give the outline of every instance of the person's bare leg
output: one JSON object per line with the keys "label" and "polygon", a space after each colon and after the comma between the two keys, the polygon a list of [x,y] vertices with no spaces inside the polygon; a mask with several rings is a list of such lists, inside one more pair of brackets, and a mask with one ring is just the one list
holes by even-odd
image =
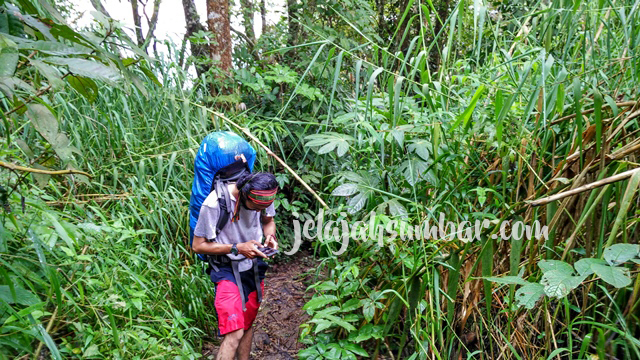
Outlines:
{"label": "person's bare leg", "polygon": [[238,360],[248,360],[250,355],[253,335],[253,327],[249,328],[249,330],[246,330],[239,344],[237,352],[238,356]]}
{"label": "person's bare leg", "polygon": [[244,331],[242,328],[232,332],[224,335],[224,338],[217,355],[215,360],[234,360],[242,338],[243,340]]}

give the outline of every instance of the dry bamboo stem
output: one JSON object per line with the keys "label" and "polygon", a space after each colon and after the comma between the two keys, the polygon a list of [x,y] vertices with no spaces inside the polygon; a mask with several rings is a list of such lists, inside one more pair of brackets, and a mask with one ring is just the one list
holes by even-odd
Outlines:
{"label": "dry bamboo stem", "polygon": [[612,183],[626,179],[630,177],[640,170],[640,168],[636,168],[610,177],[581,186],[571,190],[559,193],[554,195],[530,202],[531,206],[537,206],[544,205],[557,200],[593,189],[599,187]]}
{"label": "dry bamboo stem", "polygon": [[[574,113],[569,115],[568,115],[555,120],[550,123],[550,125],[555,125],[563,121],[571,119],[575,117],[577,115]],[[617,103],[615,104],[619,107],[630,107],[635,105],[639,102],[635,101],[628,101],[624,102]],[[582,115],[586,115],[594,112],[596,108],[591,108],[593,109],[589,109],[582,111]],[[611,107],[607,104],[604,104],[603,103],[602,108],[608,108]]]}
{"label": "dry bamboo stem", "polygon": [[60,175],[77,174],[86,176],[92,178],[93,176],[83,171],[75,170],[71,169],[65,170],[45,170],[26,167],[0,161],[0,167],[8,168],[9,169],[19,171],[51,175]]}
{"label": "dry bamboo stem", "polygon": [[[290,167],[279,157],[258,139],[248,131],[248,129],[242,127],[236,123],[226,117],[222,114],[215,111],[211,111],[212,114],[219,117],[228,123],[236,127],[246,135],[252,140],[262,147],[266,151],[268,155],[272,156],[292,174],[296,180],[298,180],[308,191],[312,193],[317,200],[322,204],[324,208],[328,209],[328,206],[322,199],[304,180],[300,178],[294,170]],[[216,122],[215,120],[212,115],[212,121]]]}

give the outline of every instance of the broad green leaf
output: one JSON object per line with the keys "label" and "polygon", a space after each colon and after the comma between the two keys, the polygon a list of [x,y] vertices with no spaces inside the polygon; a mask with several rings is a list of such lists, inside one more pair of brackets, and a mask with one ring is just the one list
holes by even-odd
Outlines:
{"label": "broad green leaf", "polygon": [[53,89],[58,89],[64,87],[65,83],[62,79],[60,72],[56,68],[45,63],[41,61],[31,59],[30,62],[37,70],[47,78],[47,80]]}
{"label": "broad green leaf", "polygon": [[39,31],[46,39],[51,40],[56,40],[51,33],[49,27],[39,20],[30,15],[26,14],[20,12],[20,9],[15,6],[11,4],[4,5],[15,15],[20,18],[20,20],[30,27],[34,29]]}
{"label": "broad green leaf", "polygon": [[0,298],[8,304],[12,304],[16,303],[24,306],[34,305],[40,302],[39,298],[31,292],[18,286],[14,286],[15,292],[15,300],[8,285],[0,285]]}
{"label": "broad green leaf", "polygon": [[[395,130],[391,130],[390,134],[396,141],[399,145],[401,147],[402,147],[404,143],[405,131],[394,129]],[[388,137],[387,140],[389,139]]]}
{"label": "broad green leaf", "polygon": [[355,310],[361,306],[359,299],[353,298],[341,304],[340,312],[351,312]]}
{"label": "broad green leaf", "polygon": [[619,265],[624,263],[631,259],[636,257],[640,251],[640,245],[634,244],[614,244],[604,250],[603,255],[605,260],[611,265]]}
{"label": "broad green leaf", "polygon": [[327,142],[327,143],[318,149],[317,153],[320,154],[325,154],[331,152],[337,147],[338,143],[336,142]]}
{"label": "broad green leaf", "polygon": [[526,285],[530,284],[529,282],[518,276],[504,276],[502,277],[484,277],[483,279],[493,282],[499,283],[502,284],[513,284]]}
{"label": "broad green leaf", "polygon": [[303,360],[314,360],[320,357],[321,356],[316,347],[310,347],[300,351],[298,354],[298,357]]}
{"label": "broad green leaf", "polygon": [[321,295],[313,298],[304,305],[303,310],[314,310],[324,306],[333,302],[337,300],[337,297],[333,295]]}
{"label": "broad green leaf", "polygon": [[100,353],[98,345],[94,344],[91,344],[83,353],[83,357],[87,358],[88,357],[99,357],[103,354]]}
{"label": "broad green leaf", "polygon": [[394,216],[398,216],[404,219],[408,219],[408,212],[404,206],[396,199],[392,199],[388,201],[387,202],[389,209],[390,215]]}
{"label": "broad green leaf", "polygon": [[306,139],[309,140],[305,145],[306,146],[313,147],[320,146],[320,149],[318,149],[318,154],[324,154],[332,151],[337,148],[337,153],[339,157],[344,155],[348,151],[349,147],[349,141],[353,141],[355,139],[348,135],[341,134],[333,132],[328,132],[321,134],[315,134],[307,136]]}
{"label": "broad green leaf", "polygon": [[429,183],[433,183],[431,178],[426,174],[429,164],[418,157],[415,156],[410,159],[406,160],[401,164],[399,169],[405,179],[411,186],[415,186],[418,181],[422,178],[426,178]]}
{"label": "broad green leaf", "polygon": [[544,286],[544,291],[548,296],[560,298],[567,296],[572,290],[579,286],[586,277],[587,276],[572,276],[573,270],[569,272],[564,269],[557,269],[555,270],[549,270],[544,273],[540,283]]}
{"label": "broad green leaf", "polygon": [[351,196],[355,194],[358,190],[358,185],[356,184],[348,183],[346,184],[342,184],[337,187],[332,191],[331,195],[336,196]]}
{"label": "broad green leaf", "polygon": [[348,211],[351,215],[361,210],[365,205],[367,201],[367,196],[363,193],[358,193],[358,194],[352,197],[348,202],[348,206],[350,207]]}
{"label": "broad green leaf", "polygon": [[382,339],[384,335],[383,334],[383,327],[379,325],[366,324],[356,332],[352,332],[349,336],[349,341],[353,341],[357,343],[368,340],[372,338],[378,339]]}
{"label": "broad green leaf", "polygon": [[56,118],[47,107],[39,104],[29,104],[27,107],[27,115],[36,129],[49,143],[63,162],[69,162],[72,158],[72,150],[69,140],[66,135],[58,131],[58,123]]}
{"label": "broad green leaf", "polygon": [[575,268],[579,274],[584,276],[593,274],[594,272],[591,267],[592,265],[597,264],[606,264],[605,260],[600,259],[590,258],[583,258],[575,263]]}
{"label": "broad green leaf", "polygon": [[12,47],[5,47],[0,50],[0,77],[11,77],[14,73],[16,69],[18,63],[19,57],[19,53],[17,49]]}
{"label": "broad green leaf", "polygon": [[15,313],[4,320],[3,327],[6,327],[7,325],[20,319],[21,320],[30,315],[34,318],[34,320],[41,318],[44,315],[48,315],[51,313],[46,313],[41,310],[44,306],[46,302],[40,302],[29,306]]}
{"label": "broad green leaf", "polygon": [[31,42],[24,42],[19,44],[19,49],[32,50],[36,50],[40,52],[52,55],[57,55],[61,56],[70,55],[89,54],[93,51],[86,47],[79,45],[68,45],[64,43],[56,41],[35,41]]}
{"label": "broad green leaf", "polygon": [[342,349],[341,351],[341,355],[340,359],[347,360],[357,360],[358,358],[351,352],[345,349]]}
{"label": "broad green leaf", "polygon": [[429,147],[431,147],[431,145],[429,141],[425,140],[412,140],[410,144],[406,147],[409,151],[414,152],[418,155],[425,161],[429,160]]}
{"label": "broad green leaf", "polygon": [[357,355],[359,355],[365,357],[369,357],[369,355],[363,348],[358,345],[351,343],[346,343],[345,345],[344,343],[344,348],[352,352]]}
{"label": "broad green leaf", "polygon": [[625,287],[631,284],[631,279],[629,276],[629,269],[622,267],[616,267],[607,265],[595,264],[591,266],[591,267],[596,275],[600,277],[604,281],[613,286],[619,288]]}
{"label": "broad green leaf", "polygon": [[69,70],[72,74],[103,81],[114,86],[122,77],[118,71],[99,62],[75,58],[48,57],[44,59],[44,61],[52,64],[63,66],[67,66]]}
{"label": "broad green leaf", "polygon": [[363,314],[365,318],[368,322],[371,322],[375,314],[375,305],[373,301],[368,299],[364,299],[360,301],[363,306]]}
{"label": "broad green leaf", "polygon": [[336,284],[332,281],[325,281],[317,285],[315,285],[312,287],[319,291],[335,290],[338,288]]}
{"label": "broad green leaf", "polygon": [[90,79],[85,77],[75,76],[67,76],[66,79],[69,84],[79,93],[92,103],[97,99],[98,92],[98,88],[94,81]]}
{"label": "broad green leaf", "polygon": [[538,300],[545,294],[545,289],[543,285],[536,283],[528,283],[527,285],[520,287],[516,292],[515,297],[518,306],[523,306],[528,309],[533,309]]}
{"label": "broad green leaf", "polygon": [[570,276],[574,271],[573,267],[569,264],[565,262],[557,260],[542,260],[538,262],[538,265],[543,272],[544,273],[551,270],[559,270],[563,272],[568,273]]}
{"label": "broad green leaf", "polygon": [[343,319],[333,315],[325,315],[324,317],[328,320],[329,320],[334,324],[339,326],[350,332],[356,330],[356,328],[355,327],[344,320]]}
{"label": "broad green leaf", "polygon": [[22,22],[15,16],[10,12],[0,12],[0,33],[4,33],[13,36],[22,38],[24,35],[24,26]]}

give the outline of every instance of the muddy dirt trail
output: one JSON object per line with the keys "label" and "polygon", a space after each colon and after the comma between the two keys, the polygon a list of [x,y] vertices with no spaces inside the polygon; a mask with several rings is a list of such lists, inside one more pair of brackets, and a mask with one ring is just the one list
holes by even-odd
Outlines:
{"label": "muddy dirt trail", "polygon": [[[305,346],[298,342],[299,334],[299,325],[308,320],[308,315],[302,309],[310,293],[305,294],[305,290],[313,279],[313,272],[318,264],[310,257],[302,256],[292,261],[282,264],[270,264],[265,283],[265,291],[264,298],[254,325],[254,336],[251,359],[275,360],[296,359],[298,351]],[[204,345],[203,354],[203,359],[215,359],[222,337],[215,341]]]}

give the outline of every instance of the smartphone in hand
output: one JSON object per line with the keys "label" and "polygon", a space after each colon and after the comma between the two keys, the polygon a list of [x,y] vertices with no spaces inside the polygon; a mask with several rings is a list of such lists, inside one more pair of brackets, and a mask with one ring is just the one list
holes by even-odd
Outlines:
{"label": "smartphone in hand", "polygon": [[270,257],[274,255],[279,252],[279,251],[270,247],[258,247],[259,252],[260,251],[268,257]]}

